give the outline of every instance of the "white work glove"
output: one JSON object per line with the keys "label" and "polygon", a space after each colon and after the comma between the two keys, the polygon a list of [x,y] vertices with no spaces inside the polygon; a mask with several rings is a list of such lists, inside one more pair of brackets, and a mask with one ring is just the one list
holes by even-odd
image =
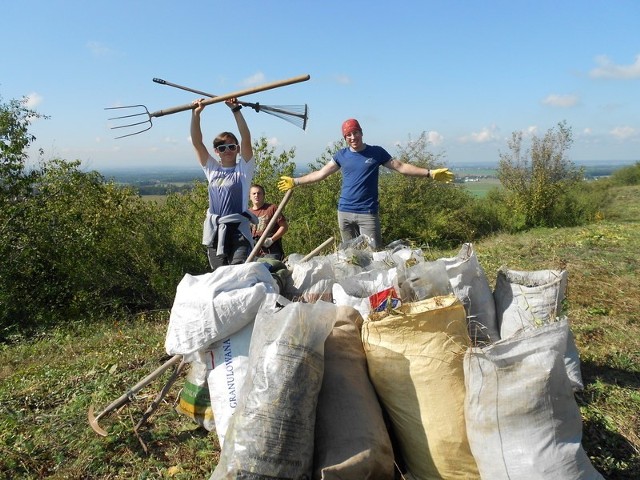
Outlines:
{"label": "white work glove", "polygon": [[263,247],[268,248],[273,245],[273,241],[271,237],[267,237],[263,243]]}

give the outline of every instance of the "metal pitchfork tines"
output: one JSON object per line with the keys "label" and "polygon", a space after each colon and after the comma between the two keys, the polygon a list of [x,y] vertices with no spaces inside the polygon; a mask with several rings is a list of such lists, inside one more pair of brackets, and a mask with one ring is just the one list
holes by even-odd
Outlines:
{"label": "metal pitchfork tines", "polygon": [[[132,109],[134,113],[116,117],[109,118],[109,120],[114,120],[135,119],[138,117],[146,118],[144,120],[110,127],[112,129],[132,128],[147,124],[149,125],[132,133],[121,135],[115,138],[122,138],[139,134],[148,130],[153,127],[152,119],[163,116],[194,109],[195,105],[191,103],[187,104],[153,112],[149,112],[145,105],[135,105],[115,107],[108,107],[104,110],[128,109]],[[247,95],[309,80],[311,75],[300,76],[265,84],[251,88],[207,99],[202,102],[202,105],[208,105]]]}
{"label": "metal pitchfork tines", "polygon": [[[255,112],[264,112],[282,119],[304,130],[306,129],[308,118],[308,105],[298,105],[276,106],[263,105],[258,102],[254,103],[239,101],[240,105],[252,108]],[[173,83],[163,79],[157,78],[153,78],[153,82],[178,88],[187,91],[215,99],[216,95]]]}

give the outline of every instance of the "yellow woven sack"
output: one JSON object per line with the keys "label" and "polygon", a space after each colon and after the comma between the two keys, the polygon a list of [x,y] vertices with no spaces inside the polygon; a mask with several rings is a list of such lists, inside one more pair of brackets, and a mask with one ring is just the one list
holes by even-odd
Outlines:
{"label": "yellow woven sack", "polygon": [[470,344],[464,307],[454,295],[447,295],[405,304],[383,316],[372,316],[363,325],[362,336],[370,378],[391,419],[403,456],[410,474],[417,479],[480,479],[479,473],[467,439],[464,414],[465,387],[463,365],[464,354]]}

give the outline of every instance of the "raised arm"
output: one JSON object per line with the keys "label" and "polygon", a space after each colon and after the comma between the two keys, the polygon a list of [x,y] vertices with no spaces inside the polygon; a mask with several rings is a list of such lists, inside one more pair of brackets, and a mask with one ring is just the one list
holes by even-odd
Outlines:
{"label": "raised arm", "polygon": [[192,102],[198,106],[192,110],[190,129],[190,134],[192,143],[196,152],[196,155],[201,165],[205,166],[210,155],[206,147],[203,142],[203,137],[201,129],[200,115],[204,107],[202,104],[203,98]]}
{"label": "raised arm", "polygon": [[233,98],[226,102],[226,103],[232,110],[239,132],[241,138],[240,143],[240,152],[242,157],[247,161],[251,160],[253,157],[252,141],[250,131],[241,110],[242,106],[237,103],[237,99]]}

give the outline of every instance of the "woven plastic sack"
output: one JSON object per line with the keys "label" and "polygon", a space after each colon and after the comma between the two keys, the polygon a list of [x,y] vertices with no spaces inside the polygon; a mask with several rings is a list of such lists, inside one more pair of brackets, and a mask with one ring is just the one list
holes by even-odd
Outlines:
{"label": "woven plastic sack", "polygon": [[255,322],[251,322],[237,332],[222,340],[211,345],[212,367],[207,377],[211,407],[214,415],[215,427],[220,447],[224,445],[227,428],[239,402],[241,388],[245,380],[248,364],[248,358],[251,336]]}
{"label": "woven plastic sack", "polygon": [[186,355],[203,349],[214,342],[226,338],[254,320],[256,314],[267,293],[276,292],[277,285],[264,263],[252,262],[243,265],[223,266],[210,273],[194,276],[187,273],[178,285],[171,313],[165,340],[165,348],[168,354],[173,355],[179,354]]}
{"label": "woven plastic sack", "polygon": [[465,306],[470,338],[475,345],[484,345],[500,340],[500,335],[493,293],[485,273],[479,262],[471,243],[464,243],[456,257],[443,258],[449,280],[455,294]]}
{"label": "woven plastic sack", "polygon": [[581,445],[582,419],[563,365],[569,329],[566,318],[557,322],[526,330],[485,348],[476,347],[467,351],[464,363],[466,388],[465,411],[468,438],[482,477],[493,480],[556,480],[560,479],[595,480],[603,478],[593,467]]}
{"label": "woven plastic sack", "polygon": [[318,396],[324,373],[324,344],[336,321],[337,309],[335,305],[322,301],[312,304],[298,302],[288,303],[286,299],[277,295],[268,295],[256,318],[250,346],[248,370],[240,395],[239,403],[228,427],[219,462],[212,475],[211,480],[244,478],[251,479],[273,478],[292,479],[310,478],[312,473],[314,434]]}
{"label": "woven plastic sack", "polygon": [[[519,331],[534,328],[546,324],[554,322],[561,316],[568,282],[567,270],[547,270],[525,271],[510,270],[504,267],[498,271],[494,294],[496,309],[496,315],[500,326],[501,338],[507,338]],[[573,334],[569,330],[565,355],[565,366],[574,391],[583,391],[583,382],[579,355]]]}
{"label": "woven plastic sack", "polygon": [[395,314],[376,320],[374,315],[363,324],[362,336],[370,377],[382,404],[388,413],[408,470],[413,477],[419,479],[451,478],[478,479],[479,474],[467,440],[464,418],[464,391],[463,357],[469,342],[464,307],[455,296],[450,295],[402,305]]}

